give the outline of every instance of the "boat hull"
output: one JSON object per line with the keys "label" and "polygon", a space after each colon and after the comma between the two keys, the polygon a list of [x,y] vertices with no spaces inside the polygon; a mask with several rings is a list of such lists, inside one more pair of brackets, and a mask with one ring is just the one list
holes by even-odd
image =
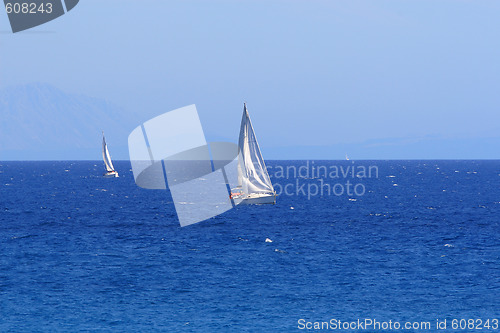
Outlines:
{"label": "boat hull", "polygon": [[261,194],[259,195],[251,195],[244,198],[239,198],[241,201],[237,204],[250,205],[273,204],[276,204],[276,195],[272,194]]}
{"label": "boat hull", "polygon": [[117,171],[110,171],[112,172],[107,172],[103,174],[103,177],[106,178],[115,178],[119,177],[119,175]]}

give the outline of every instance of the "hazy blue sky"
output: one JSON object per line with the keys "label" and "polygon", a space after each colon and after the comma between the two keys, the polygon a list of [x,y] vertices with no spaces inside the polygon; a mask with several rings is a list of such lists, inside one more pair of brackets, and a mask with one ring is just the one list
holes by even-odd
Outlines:
{"label": "hazy blue sky", "polygon": [[[196,103],[208,139],[237,138],[243,104],[246,100],[263,151],[288,152],[286,156],[307,158],[307,146],[337,146],[328,157],[323,152],[311,157],[342,158],[349,148],[357,158],[435,158],[441,156],[449,158],[499,158],[500,150],[475,153],[473,145],[465,150],[459,146],[464,142],[500,142],[500,2],[495,0],[470,1],[412,0],[385,1],[285,0],[104,0],[82,0],[71,12],[53,21],[23,33],[11,34],[6,14],[0,14],[0,87],[33,82],[49,83],[67,92],[103,98],[130,111],[142,113],[145,120],[169,110]],[[426,141],[444,145],[430,156],[425,146],[414,143]],[[385,150],[382,156],[368,153],[371,147],[398,147]],[[294,156],[295,146],[302,148],[300,156]],[[458,155],[446,156],[449,151],[456,151]]]}

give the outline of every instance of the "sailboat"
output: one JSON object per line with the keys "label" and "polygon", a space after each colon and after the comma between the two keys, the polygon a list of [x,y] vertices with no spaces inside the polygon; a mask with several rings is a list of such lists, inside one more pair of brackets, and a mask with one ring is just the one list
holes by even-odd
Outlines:
{"label": "sailboat", "polygon": [[276,204],[276,193],[271,182],[268,172],[257,141],[247,108],[245,102],[241,124],[238,147],[238,186],[231,190],[231,198],[238,204]]}
{"label": "sailboat", "polygon": [[102,175],[106,178],[119,177],[118,172],[115,170],[113,165],[111,159],[107,146],[105,138],[103,133],[102,151],[104,163],[106,168],[106,172]]}

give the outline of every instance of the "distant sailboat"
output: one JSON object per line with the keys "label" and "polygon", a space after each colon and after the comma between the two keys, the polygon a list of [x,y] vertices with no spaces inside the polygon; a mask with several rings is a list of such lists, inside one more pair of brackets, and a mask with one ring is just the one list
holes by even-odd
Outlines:
{"label": "distant sailboat", "polygon": [[104,163],[106,168],[106,172],[103,176],[107,178],[118,177],[119,177],[118,172],[114,170],[114,166],[113,166],[109,152],[107,146],[104,135],[104,132],[103,134],[102,151]]}
{"label": "distant sailboat", "polygon": [[345,156],[346,161],[347,160],[349,160],[349,158],[347,154]]}
{"label": "distant sailboat", "polygon": [[232,189],[231,198],[237,202],[245,204],[276,204],[276,194],[267,171],[265,163],[261,153],[245,103],[243,113],[240,131],[238,153],[238,188]]}

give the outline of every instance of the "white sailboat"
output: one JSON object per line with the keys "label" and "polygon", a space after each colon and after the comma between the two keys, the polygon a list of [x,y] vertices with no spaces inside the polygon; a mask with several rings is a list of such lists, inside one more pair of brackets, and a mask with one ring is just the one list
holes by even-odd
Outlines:
{"label": "white sailboat", "polygon": [[119,177],[118,172],[115,170],[113,165],[111,159],[107,146],[104,135],[104,132],[103,134],[102,151],[104,163],[106,168],[106,172],[103,175],[104,177],[109,178],[115,177]]}
{"label": "white sailboat", "polygon": [[262,156],[249,115],[245,102],[242,119],[238,146],[238,187],[231,190],[231,197],[235,202],[243,204],[276,204],[276,193],[271,182],[264,160]]}

